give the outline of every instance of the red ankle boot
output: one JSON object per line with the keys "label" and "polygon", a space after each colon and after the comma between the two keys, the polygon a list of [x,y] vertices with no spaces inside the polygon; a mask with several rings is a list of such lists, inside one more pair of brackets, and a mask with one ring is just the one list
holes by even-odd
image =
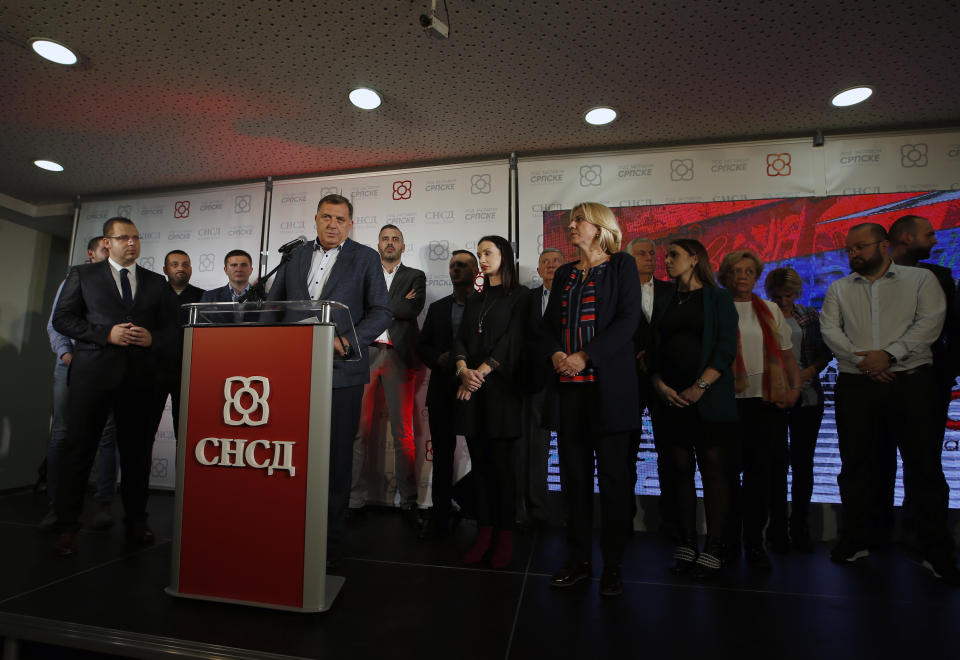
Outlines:
{"label": "red ankle boot", "polygon": [[492,568],[500,569],[506,567],[510,562],[512,558],[513,548],[513,535],[512,531],[499,531],[496,543],[492,554],[490,563]]}
{"label": "red ankle boot", "polygon": [[462,563],[467,564],[475,564],[479,563],[490,548],[492,536],[492,526],[482,526],[478,528],[478,534],[474,544],[462,558]]}

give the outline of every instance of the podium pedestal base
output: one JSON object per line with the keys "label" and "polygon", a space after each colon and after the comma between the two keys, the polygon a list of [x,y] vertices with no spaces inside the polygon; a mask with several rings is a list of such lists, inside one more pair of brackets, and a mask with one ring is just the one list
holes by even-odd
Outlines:
{"label": "podium pedestal base", "polygon": [[326,575],[323,602],[314,607],[308,607],[300,608],[257,602],[211,596],[182,593],[175,590],[171,587],[165,587],[164,592],[174,597],[250,606],[269,609],[303,613],[313,613],[324,612],[330,609],[335,599],[345,583],[345,578],[340,576]]}

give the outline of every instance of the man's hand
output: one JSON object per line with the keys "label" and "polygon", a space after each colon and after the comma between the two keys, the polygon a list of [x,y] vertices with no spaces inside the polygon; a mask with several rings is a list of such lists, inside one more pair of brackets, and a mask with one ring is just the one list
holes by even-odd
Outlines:
{"label": "man's hand", "polygon": [[412,289],[405,295],[405,299],[410,300],[412,300],[416,298],[416,291]]}
{"label": "man's hand", "polygon": [[896,380],[896,374],[888,370],[883,370],[885,371],[875,372],[870,374],[870,377],[873,381],[887,384],[892,383]]}
{"label": "man's hand", "polygon": [[440,354],[437,359],[437,362],[440,367],[446,367],[449,361],[450,356],[449,351],[447,351]]}
{"label": "man's hand", "polygon": [[642,350],[637,353],[635,357],[636,357],[638,367],[642,372],[646,373],[647,371],[645,360],[645,355],[646,351]]}
{"label": "man's hand", "polygon": [[60,359],[62,363],[68,366],[72,363],[72,352],[67,352],[60,356]]}
{"label": "man's hand", "polygon": [[347,353],[348,343],[344,341],[339,337],[335,337],[333,343],[335,354],[340,357],[344,357]]}
{"label": "man's hand", "polygon": [[799,390],[793,389],[792,388],[787,390],[783,400],[775,403],[778,408],[785,409],[793,408],[795,406],[800,394]]}
{"label": "man's hand", "polygon": [[868,351],[861,351],[855,352],[855,355],[864,356],[862,360],[857,364],[857,368],[863,373],[869,375],[887,370],[890,366],[889,356],[884,350],[872,350]]}
{"label": "man's hand", "polygon": [[123,346],[136,345],[134,346],[149,347],[152,343],[152,336],[148,329],[129,323],[117,324],[112,327],[108,337],[108,343]]}

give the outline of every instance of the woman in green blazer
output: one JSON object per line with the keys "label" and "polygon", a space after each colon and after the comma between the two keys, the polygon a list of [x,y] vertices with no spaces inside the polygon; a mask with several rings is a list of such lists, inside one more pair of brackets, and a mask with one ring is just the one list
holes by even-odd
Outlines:
{"label": "woman in green blazer", "polygon": [[[724,554],[723,535],[730,506],[730,492],[726,477],[726,461],[736,437],[737,411],[734,392],[733,363],[737,353],[737,312],[730,292],[717,287],[704,246],[694,239],[677,239],[669,245],[666,257],[666,269],[677,285],[673,293],[658,300],[653,310],[648,345],[648,368],[654,388],[663,402],[658,429],[665,447],[670,447],[676,476],[680,531],[679,543],[673,554],[672,572],[679,574],[693,573],[696,578],[707,579],[719,572]],[[703,551],[698,553],[695,532],[696,497],[694,474],[697,465],[701,468],[708,535]]]}

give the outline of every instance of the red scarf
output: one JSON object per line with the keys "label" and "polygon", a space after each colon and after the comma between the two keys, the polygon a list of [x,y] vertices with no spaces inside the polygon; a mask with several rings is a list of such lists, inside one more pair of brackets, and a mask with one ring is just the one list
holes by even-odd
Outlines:
{"label": "red scarf", "polygon": [[[764,301],[757,294],[752,294],[751,303],[760,325],[762,334],[764,365],[762,387],[762,398],[764,402],[773,403],[784,401],[787,390],[787,379],[778,338],[778,333],[774,316]],[[740,334],[738,329],[738,347],[736,359],[734,363],[735,392],[743,392],[748,387],[749,381],[744,360]]]}

